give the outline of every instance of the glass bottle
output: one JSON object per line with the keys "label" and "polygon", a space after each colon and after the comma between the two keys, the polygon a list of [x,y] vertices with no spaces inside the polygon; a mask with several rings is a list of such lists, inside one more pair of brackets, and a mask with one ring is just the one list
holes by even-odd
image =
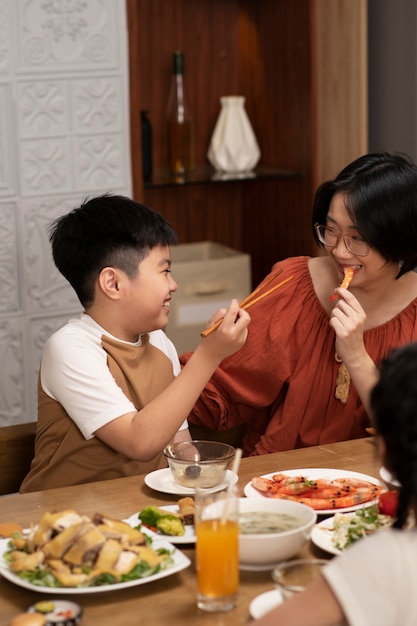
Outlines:
{"label": "glass bottle", "polygon": [[170,91],[166,109],[167,129],[168,157],[168,165],[171,175],[180,181],[184,179],[195,167],[194,158],[194,123],[192,115],[185,98],[184,85],[184,57],[183,53],[178,51],[173,53],[173,73],[171,79]]}
{"label": "glass bottle", "polygon": [[143,180],[148,182],[152,177],[152,127],[146,110],[140,110],[141,124],[141,136],[142,158]]}

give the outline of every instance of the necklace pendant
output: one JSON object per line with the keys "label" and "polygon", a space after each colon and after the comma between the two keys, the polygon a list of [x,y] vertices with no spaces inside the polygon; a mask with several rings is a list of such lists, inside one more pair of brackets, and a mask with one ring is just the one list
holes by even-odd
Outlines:
{"label": "necklace pendant", "polygon": [[351,378],[348,369],[342,361],[337,376],[336,383],[335,398],[339,400],[344,404],[347,402],[349,394]]}

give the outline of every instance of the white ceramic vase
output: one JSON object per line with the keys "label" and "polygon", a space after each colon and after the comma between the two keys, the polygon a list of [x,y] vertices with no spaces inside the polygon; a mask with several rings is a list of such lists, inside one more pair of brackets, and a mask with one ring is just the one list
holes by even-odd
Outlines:
{"label": "white ceramic vase", "polygon": [[246,99],[242,96],[225,96],[220,98],[221,108],[211,139],[207,156],[212,166],[218,171],[228,173],[235,173],[250,172],[256,165],[260,157],[260,150],[244,106]]}

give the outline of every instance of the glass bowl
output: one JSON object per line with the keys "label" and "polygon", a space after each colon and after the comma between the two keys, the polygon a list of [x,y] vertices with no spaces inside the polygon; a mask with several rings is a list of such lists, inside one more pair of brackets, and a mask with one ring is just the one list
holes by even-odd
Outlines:
{"label": "glass bowl", "polygon": [[186,442],[180,442],[167,445],[163,452],[166,458],[174,480],[179,485],[190,488],[212,488],[217,486],[222,483],[225,479],[227,467],[235,454],[235,448],[230,445],[221,442],[197,440]]}

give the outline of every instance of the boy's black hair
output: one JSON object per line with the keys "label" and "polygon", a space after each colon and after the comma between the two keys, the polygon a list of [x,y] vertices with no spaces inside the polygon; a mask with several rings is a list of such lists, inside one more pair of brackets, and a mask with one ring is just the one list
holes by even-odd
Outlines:
{"label": "boy's black hair", "polygon": [[404,347],[393,350],[380,366],[380,379],[372,391],[371,396],[371,407],[374,414],[374,422],[377,432],[383,437],[386,448],[386,462],[387,468],[400,483],[399,507],[396,521],[394,525],[399,528],[403,527],[408,518],[410,505],[416,503],[417,499],[417,343],[412,343]]}
{"label": "boy's black hair", "polygon": [[82,305],[87,308],[94,300],[95,281],[104,267],[114,267],[123,271],[130,277],[135,277],[139,265],[153,247],[175,245],[178,241],[175,231],[161,214],[139,203],[124,196],[105,194],[84,201],[81,206],[54,221],[51,225],[49,234],[54,262],[58,269],[74,289]]}
{"label": "boy's black hair", "polygon": [[325,225],[327,216],[332,198],[335,193],[342,192],[345,196],[346,209],[359,233],[387,262],[397,263],[401,265],[397,278],[408,271],[413,270],[417,265],[417,167],[407,156],[385,153],[371,153],[360,157],[343,169],[334,180],[323,183],[317,190],[313,206],[313,234],[318,245],[323,246],[318,240],[314,225],[316,223]]}

